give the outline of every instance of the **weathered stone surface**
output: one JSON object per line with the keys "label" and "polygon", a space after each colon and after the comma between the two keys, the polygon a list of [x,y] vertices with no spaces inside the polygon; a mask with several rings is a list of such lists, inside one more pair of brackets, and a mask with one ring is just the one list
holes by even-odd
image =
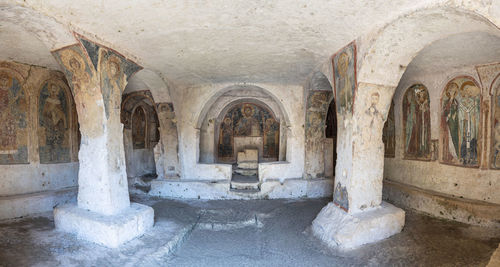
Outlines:
{"label": "weathered stone surface", "polygon": [[142,235],[148,230],[153,227],[154,221],[154,210],[148,206],[136,203],[132,203],[129,208],[123,210],[119,213],[112,215],[104,215],[81,208],[75,205],[66,205],[54,208],[54,219],[57,230],[76,234],[79,238],[97,243],[109,247],[115,248],[128,241]]}
{"label": "weathered stone surface", "polygon": [[215,182],[205,181],[192,181],[181,179],[176,180],[155,180],[151,181],[151,189],[148,195],[169,198],[202,199],[264,199],[268,198],[272,199],[289,198],[318,198],[331,196],[333,192],[332,179],[287,179],[282,182],[278,180],[273,180],[269,179],[260,184],[260,191],[252,194],[240,194],[230,191],[230,181],[219,181]]}
{"label": "weathered stone surface", "polygon": [[334,203],[330,203],[322,209],[312,224],[312,230],[314,235],[331,247],[350,248],[355,248],[365,244],[379,241],[401,232],[405,222],[405,211],[390,204],[383,202],[379,207],[366,211],[354,214],[350,214],[337,207]]}
{"label": "weathered stone surface", "polygon": [[471,224],[495,228],[500,228],[500,205],[483,201],[474,200],[461,198],[431,190],[424,189],[394,181],[386,180],[384,182],[383,196],[385,200],[405,209],[413,209],[438,217],[461,222]]}

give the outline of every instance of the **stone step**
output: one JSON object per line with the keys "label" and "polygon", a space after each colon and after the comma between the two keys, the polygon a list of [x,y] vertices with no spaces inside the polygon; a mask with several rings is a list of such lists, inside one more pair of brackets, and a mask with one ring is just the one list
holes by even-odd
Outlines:
{"label": "stone step", "polygon": [[250,194],[256,194],[260,192],[260,190],[258,189],[230,189],[231,192],[238,194],[243,194],[241,195]]}
{"label": "stone step", "polygon": [[230,185],[230,189],[247,190],[255,190],[260,191],[259,182],[247,183],[249,182],[237,182],[231,181]]}
{"label": "stone step", "polygon": [[258,169],[245,169],[237,168],[233,170],[235,171],[234,172],[241,175],[246,176],[257,176],[257,173]]}
{"label": "stone step", "polygon": [[243,162],[238,162],[237,167],[237,168],[244,169],[258,169],[258,161],[241,161]]}

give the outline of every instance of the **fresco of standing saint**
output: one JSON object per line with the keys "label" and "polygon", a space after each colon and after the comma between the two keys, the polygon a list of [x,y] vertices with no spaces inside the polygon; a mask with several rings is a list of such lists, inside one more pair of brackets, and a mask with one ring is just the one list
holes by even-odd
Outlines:
{"label": "fresco of standing saint", "polygon": [[354,41],[338,52],[333,58],[334,85],[338,111],[342,115],[351,114],[354,102],[356,83],[356,47]]}
{"label": "fresco of standing saint", "polygon": [[272,118],[267,118],[265,122],[264,131],[264,135],[263,142],[264,140],[263,149],[263,157],[268,158],[272,158],[276,159],[278,158],[279,150],[279,123],[277,122]]}
{"label": "fresco of standing saint", "polygon": [[133,148],[136,149],[142,149],[146,148],[146,127],[147,123],[146,118],[146,113],[144,109],[140,106],[135,109],[135,110],[132,117],[132,134]]}
{"label": "fresco of standing saint", "polygon": [[391,101],[391,105],[389,111],[387,119],[384,125],[383,131],[383,135],[382,137],[384,145],[385,157],[395,157],[395,129],[394,108],[394,103],[395,102]]}
{"label": "fresco of standing saint", "polygon": [[430,110],[429,95],[426,87],[420,84],[416,84],[407,89],[403,99],[403,123],[404,145],[404,157],[408,159],[431,160],[430,124]]}
{"label": "fresco of standing saint", "polygon": [[441,109],[441,136],[443,148],[442,159],[444,163],[467,166],[478,166],[478,150],[479,136],[480,114],[480,90],[474,81],[466,77],[460,77],[454,79],[447,84],[442,98]]}
{"label": "fresco of standing saint", "polygon": [[500,79],[497,79],[496,85],[493,90],[494,112],[493,126],[493,130],[492,147],[493,145],[492,154],[492,168],[496,169],[500,169]]}
{"label": "fresco of standing saint", "polygon": [[54,163],[71,162],[69,136],[70,132],[69,121],[69,107],[66,94],[64,90],[54,83],[46,83],[41,89],[39,103],[39,127],[40,131],[39,136],[39,154],[41,163]]}
{"label": "fresco of standing saint", "polygon": [[11,164],[28,163],[27,134],[27,99],[24,91],[21,87],[20,82],[15,78],[13,78],[7,74],[0,73],[0,164]]}

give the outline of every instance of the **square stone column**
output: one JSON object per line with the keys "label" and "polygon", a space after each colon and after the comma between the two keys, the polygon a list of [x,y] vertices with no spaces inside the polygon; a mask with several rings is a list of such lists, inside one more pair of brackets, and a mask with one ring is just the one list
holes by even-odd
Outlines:
{"label": "square stone column", "polygon": [[75,35],[79,43],[54,51],[53,55],[63,68],[67,79],[72,89],[77,109],[82,138],[79,156],[80,165],[78,183],[78,205],[58,207],[54,210],[56,228],[68,232],[75,233],[81,238],[108,246],[115,247],[141,234],[153,225],[154,213],[151,207],[138,204],[130,204],[125,165],[125,160],[123,142],[123,126],[120,122],[120,113],[121,95],[130,76],[142,68],[111,49],[92,42],[78,35]]}
{"label": "square stone column", "polygon": [[357,88],[356,103],[352,112],[345,112],[338,114],[337,161],[333,202],[329,204],[321,211],[313,222],[312,229],[314,234],[331,246],[346,248],[353,248],[364,244],[378,241],[400,232],[404,226],[405,212],[401,209],[382,201],[382,194],[384,159],[384,146],[382,140],[382,131],[389,109],[394,87],[390,87],[360,83]]}

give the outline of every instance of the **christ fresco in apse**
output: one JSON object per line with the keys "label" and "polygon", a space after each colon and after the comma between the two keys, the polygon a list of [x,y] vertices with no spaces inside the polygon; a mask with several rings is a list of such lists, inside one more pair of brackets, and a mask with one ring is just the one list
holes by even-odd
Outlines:
{"label": "christ fresco in apse", "polygon": [[226,162],[234,160],[234,137],[262,137],[263,154],[263,158],[278,159],[279,149],[279,122],[267,109],[251,103],[242,103],[235,106],[228,110],[219,127],[219,135],[217,140],[218,158]]}

